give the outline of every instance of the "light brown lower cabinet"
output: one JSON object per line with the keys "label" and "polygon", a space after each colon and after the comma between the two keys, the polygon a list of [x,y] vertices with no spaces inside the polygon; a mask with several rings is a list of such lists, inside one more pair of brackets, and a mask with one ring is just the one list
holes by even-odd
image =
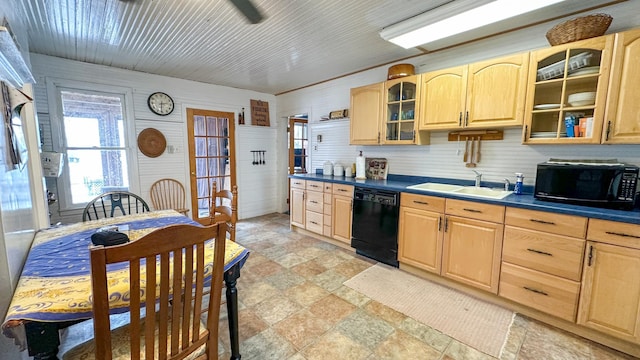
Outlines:
{"label": "light brown lower cabinet", "polygon": [[352,217],[353,203],[353,193],[354,187],[349,185],[333,184],[332,201],[332,238],[350,245],[351,242]]}
{"label": "light brown lower cabinet", "polygon": [[586,249],[582,292],[577,323],[631,342],[640,343],[640,250],[626,247],[588,241]]}
{"label": "light brown lower cabinet", "polygon": [[290,221],[291,225],[299,227],[304,229],[306,220],[305,217],[306,213],[305,206],[305,196],[304,183],[301,188],[293,187],[293,183],[290,192]]}

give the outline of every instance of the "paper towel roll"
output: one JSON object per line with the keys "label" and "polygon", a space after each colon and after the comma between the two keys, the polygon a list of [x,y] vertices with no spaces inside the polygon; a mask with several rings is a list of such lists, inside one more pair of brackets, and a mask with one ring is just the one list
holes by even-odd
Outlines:
{"label": "paper towel roll", "polygon": [[360,151],[360,155],[356,158],[356,179],[360,179],[361,180],[366,179],[366,176],[365,159],[362,155],[362,151]]}

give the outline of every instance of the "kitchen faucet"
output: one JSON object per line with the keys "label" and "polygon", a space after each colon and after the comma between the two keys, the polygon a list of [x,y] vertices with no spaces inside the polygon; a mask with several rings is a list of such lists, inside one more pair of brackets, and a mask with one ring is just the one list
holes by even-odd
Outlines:
{"label": "kitchen faucet", "polygon": [[480,187],[481,185],[482,174],[475,170],[471,170],[476,174],[475,179],[475,187]]}
{"label": "kitchen faucet", "polygon": [[505,191],[509,191],[510,183],[509,179],[505,178],[503,179],[504,185],[504,189]]}

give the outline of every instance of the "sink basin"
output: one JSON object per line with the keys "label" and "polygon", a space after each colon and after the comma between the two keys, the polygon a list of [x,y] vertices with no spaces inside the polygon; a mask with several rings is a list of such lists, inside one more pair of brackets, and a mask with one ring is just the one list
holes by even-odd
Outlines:
{"label": "sink basin", "polygon": [[457,194],[462,194],[475,196],[488,198],[499,199],[504,198],[512,193],[512,191],[496,190],[490,188],[480,187],[462,187],[464,188],[457,190],[453,192]]}
{"label": "sink basin", "polygon": [[450,192],[464,188],[463,186],[450,184],[438,183],[427,182],[425,183],[409,186],[407,188],[420,190],[424,190],[440,192]]}
{"label": "sink basin", "polygon": [[466,186],[438,183],[427,182],[427,183],[418,184],[406,187],[411,189],[445,193],[466,195],[473,197],[478,197],[494,199],[502,199],[512,194],[512,191],[506,191],[497,189],[493,189],[485,187]]}

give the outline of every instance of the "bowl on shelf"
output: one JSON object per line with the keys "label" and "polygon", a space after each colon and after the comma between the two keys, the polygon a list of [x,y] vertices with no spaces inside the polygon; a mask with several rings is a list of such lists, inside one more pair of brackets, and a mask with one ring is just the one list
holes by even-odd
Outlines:
{"label": "bowl on shelf", "polygon": [[579,92],[581,93],[576,93],[569,95],[567,99],[568,103],[572,106],[586,106],[595,104],[596,92]]}

